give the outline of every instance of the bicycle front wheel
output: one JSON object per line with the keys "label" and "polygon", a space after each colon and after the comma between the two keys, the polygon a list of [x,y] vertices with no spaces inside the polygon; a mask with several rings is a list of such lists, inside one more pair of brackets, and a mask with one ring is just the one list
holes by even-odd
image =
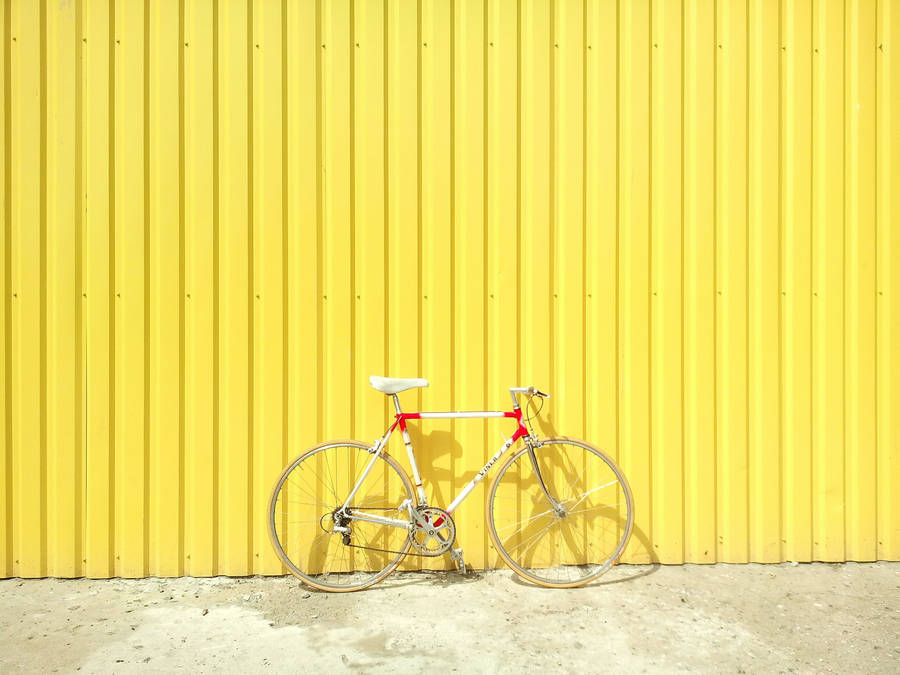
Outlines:
{"label": "bicycle front wheel", "polygon": [[527,445],[511,456],[499,471],[489,490],[488,526],[491,538],[499,553],[517,574],[530,581],[546,587],[568,588],[587,584],[607,571],[620,557],[630,536],[633,523],[633,501],[631,491],[624,475],[614,462],[598,449],[583,441],[561,437],[540,440],[534,447],[534,460]]}
{"label": "bicycle front wheel", "polygon": [[304,582],[320,590],[344,592],[363,589],[381,580],[395,569],[410,547],[408,531],[403,528],[346,517],[339,511],[358,482],[359,487],[352,501],[352,511],[398,519],[397,507],[406,499],[413,499],[413,486],[407,474],[392,457],[383,452],[360,484],[360,479],[373,456],[366,445],[353,441],[334,441],[312,448],[288,465],[274,486],[269,506],[269,533],[275,551],[290,571]]}

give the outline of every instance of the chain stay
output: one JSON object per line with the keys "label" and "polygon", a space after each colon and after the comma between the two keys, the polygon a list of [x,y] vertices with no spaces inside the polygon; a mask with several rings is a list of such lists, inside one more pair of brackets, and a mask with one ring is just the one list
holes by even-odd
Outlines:
{"label": "chain stay", "polygon": [[[415,553],[410,551],[416,547],[412,539],[412,532],[410,532],[408,541],[409,545],[405,551],[380,548],[353,544],[345,544],[345,547],[382,552],[402,554],[404,553],[408,556],[419,557],[427,557],[431,558],[443,556],[447,551],[438,551],[431,553]],[[353,507],[359,510],[375,510],[390,511],[395,509],[388,507]],[[451,523],[453,522],[451,516],[442,510],[434,507],[426,507],[441,511],[445,517],[449,519]],[[455,535],[455,526],[453,530]]]}

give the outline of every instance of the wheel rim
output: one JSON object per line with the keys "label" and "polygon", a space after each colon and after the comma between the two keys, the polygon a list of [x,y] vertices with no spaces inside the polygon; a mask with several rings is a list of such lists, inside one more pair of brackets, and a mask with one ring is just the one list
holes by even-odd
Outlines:
{"label": "wheel rim", "polygon": [[539,584],[562,587],[582,585],[600,576],[612,566],[623,551],[631,532],[633,517],[631,493],[624,476],[617,466],[600,451],[583,442],[567,439],[549,439],[534,450],[547,490],[560,506],[557,510],[547,499],[534,471],[527,447],[520,450],[502,467],[491,489],[488,521],[492,538],[500,553],[517,573]]}
{"label": "wheel rim", "polygon": [[[306,453],[286,468],[275,487],[270,503],[269,528],[275,550],[293,574],[317,588],[332,591],[358,590],[379,581],[396,567],[409,547],[408,532],[402,529],[343,517],[339,510],[373,456],[363,444],[340,443],[321,446]],[[403,517],[395,510],[403,500],[412,498],[412,484],[393,459],[383,454],[362,483],[353,500],[353,507],[389,517]],[[334,528],[347,527],[350,533],[341,533]]]}

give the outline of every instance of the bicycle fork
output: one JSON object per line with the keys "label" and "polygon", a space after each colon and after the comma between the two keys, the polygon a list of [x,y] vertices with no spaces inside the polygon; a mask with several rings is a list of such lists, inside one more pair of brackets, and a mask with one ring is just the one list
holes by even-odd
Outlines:
{"label": "bicycle fork", "polygon": [[547,488],[540,469],[534,450],[531,439],[526,437],[526,442],[527,450],[531,463],[539,484],[544,494],[550,503],[555,514],[560,518],[565,517],[567,513],[564,507],[552,497]]}

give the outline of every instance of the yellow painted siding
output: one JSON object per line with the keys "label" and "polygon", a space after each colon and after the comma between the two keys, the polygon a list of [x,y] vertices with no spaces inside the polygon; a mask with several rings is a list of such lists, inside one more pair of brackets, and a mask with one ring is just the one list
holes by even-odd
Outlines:
{"label": "yellow painted siding", "polygon": [[[900,2],[766,0],[157,0],[6,0],[2,14],[2,227],[0,576],[123,576],[281,573],[266,536],[264,510],[271,485],[285,462],[321,439],[352,436],[368,443],[388,424],[392,408],[367,383],[368,374],[428,377],[432,387],[400,396],[407,410],[505,408],[508,386],[534,384],[553,393],[538,422],[540,431],[584,437],[611,452],[629,476],[636,499],[636,527],[626,561],[900,560]],[[499,421],[434,421],[410,429],[433,503],[446,505],[511,431]],[[458,538],[475,567],[498,565],[483,523],[483,487],[457,512]]]}

